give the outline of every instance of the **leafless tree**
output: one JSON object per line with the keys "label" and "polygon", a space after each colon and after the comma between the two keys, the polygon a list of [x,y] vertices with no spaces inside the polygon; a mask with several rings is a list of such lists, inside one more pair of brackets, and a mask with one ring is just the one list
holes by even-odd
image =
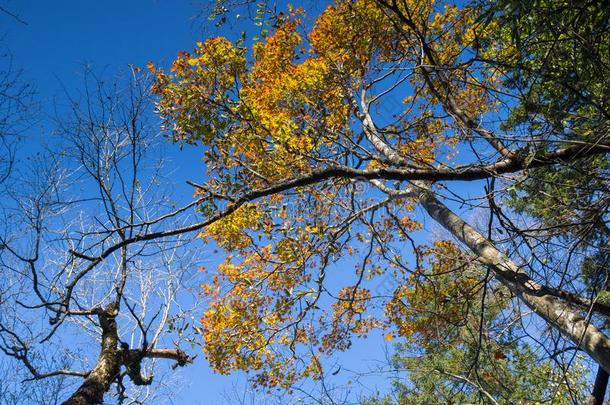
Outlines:
{"label": "leafless tree", "polygon": [[68,397],[66,404],[101,403],[107,392],[112,391],[119,402],[154,400],[171,378],[153,382],[154,372],[185,365],[192,360],[182,347],[189,335],[193,308],[197,307],[198,297],[189,291],[197,267],[188,236],[178,235],[172,238],[128,243],[101,258],[96,252],[160,227],[181,227],[194,203],[177,210],[173,201],[171,175],[162,152],[164,143],[149,115],[151,105],[147,91],[149,83],[133,74],[124,86],[116,85],[106,86],[88,71],[84,92],[79,98],[69,98],[68,117],[62,116],[57,121],[57,138],[14,170],[1,205],[0,264],[3,273],[0,298],[0,348],[8,365],[26,370],[28,375],[21,389],[44,382],[45,387],[55,386],[54,397],[42,396],[41,403],[53,403]]}

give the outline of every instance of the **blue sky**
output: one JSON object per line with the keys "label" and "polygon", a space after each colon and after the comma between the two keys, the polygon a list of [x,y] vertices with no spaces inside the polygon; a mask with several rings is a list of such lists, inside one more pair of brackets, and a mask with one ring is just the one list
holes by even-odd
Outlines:
{"label": "blue sky", "polygon": [[23,66],[29,76],[34,79],[41,95],[53,95],[58,89],[58,79],[69,85],[74,82],[74,76],[78,74],[82,63],[93,63],[97,68],[109,67],[115,70],[125,68],[128,64],[143,65],[149,60],[170,60],[179,49],[190,48],[193,42],[200,37],[190,19],[200,10],[189,0],[181,2],[164,0],[120,1],[65,1],[44,2],[27,0],[8,3],[11,10],[20,15],[28,25],[13,23],[4,15],[3,30],[16,60]]}
{"label": "blue sky", "polygon": [[[168,65],[180,50],[188,50],[209,33],[205,18],[194,18],[201,10],[201,4],[190,0],[121,0],[91,1],[61,0],[54,1],[14,0],[2,4],[28,24],[24,24],[0,13],[0,26],[1,44],[10,51],[15,67],[23,69],[22,79],[32,84],[36,90],[36,99],[40,106],[39,117],[26,133],[28,146],[26,153],[33,151],[50,137],[53,128],[52,119],[57,113],[61,115],[66,93],[73,95],[82,90],[84,65],[89,66],[101,77],[111,81],[119,73],[125,73],[130,65],[143,67],[149,60],[161,65]],[[186,385],[175,387],[175,403],[204,404],[226,403],[226,393],[231,392],[244,393],[244,375],[221,376],[213,375],[201,354],[194,364],[180,371]],[[351,350],[336,359],[344,370],[373,367],[383,360],[387,348],[380,334],[373,334],[369,340],[356,342]],[[197,180],[203,171],[199,150],[188,147],[181,151],[177,147],[167,148],[174,162],[177,178]],[[185,201],[190,199],[190,188],[182,183]],[[342,382],[351,377],[344,371],[335,378]],[[220,252],[212,261],[223,260]],[[356,384],[354,391],[361,391]]]}

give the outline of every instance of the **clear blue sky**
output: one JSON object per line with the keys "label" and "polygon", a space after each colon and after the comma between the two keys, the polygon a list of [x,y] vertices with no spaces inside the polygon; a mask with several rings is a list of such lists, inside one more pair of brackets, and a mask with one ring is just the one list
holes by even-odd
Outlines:
{"label": "clear blue sky", "polygon": [[[119,72],[125,72],[129,65],[143,66],[149,61],[164,65],[170,63],[178,51],[191,49],[196,41],[205,36],[205,19],[193,20],[200,11],[202,2],[190,0],[108,0],[100,1],[66,0],[45,1],[35,0],[8,0],[1,5],[23,19],[27,25],[0,13],[0,26],[1,44],[10,50],[16,67],[24,69],[22,78],[35,86],[43,118],[26,133],[28,142],[34,149],[53,129],[49,118],[54,114],[55,100],[61,100],[65,91],[72,94],[82,87],[83,64],[88,64],[97,72],[110,79]],[[199,356],[195,364],[180,371],[188,385],[176,390],[179,394],[174,403],[187,404],[225,404],[225,393],[233,390],[235,383],[243,390],[244,376],[218,376],[212,374],[203,357]],[[343,369],[366,369],[368,365],[374,366],[376,361],[383,361],[384,351],[388,349],[379,334],[374,334],[365,342],[356,342],[351,350],[336,359]],[[180,166],[175,168],[180,178],[196,180],[198,175],[203,172],[199,151],[191,148],[181,152],[175,147],[174,161]],[[337,375],[337,382],[344,382],[349,376],[343,371]],[[184,197],[191,198],[187,192]]]}

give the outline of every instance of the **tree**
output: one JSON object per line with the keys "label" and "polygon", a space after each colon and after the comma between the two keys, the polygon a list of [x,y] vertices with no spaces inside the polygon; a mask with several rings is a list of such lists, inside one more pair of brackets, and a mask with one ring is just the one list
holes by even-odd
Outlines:
{"label": "tree", "polygon": [[[608,88],[607,69],[608,51],[605,45],[609,39],[607,27],[608,15],[607,4],[601,3],[565,4],[540,1],[531,4],[531,9],[526,11],[514,2],[500,2],[487,10],[506,28],[498,31],[498,35],[508,39],[506,49],[534,55],[531,59],[517,62],[501,57],[494,64],[510,72],[509,87],[523,95],[519,105],[513,111],[504,126],[513,130],[520,127],[532,135],[563,133],[569,140],[588,142],[607,132],[608,101],[603,89]],[[604,172],[608,162],[605,157],[598,156],[559,167],[537,169],[512,191],[509,202],[518,211],[538,218],[547,229],[537,235],[539,241],[557,242],[570,246],[569,252],[578,252],[584,259],[571,263],[570,257],[557,260],[551,254],[548,260],[550,266],[574,266],[582,271],[582,280],[602,303],[607,292],[604,277],[607,260],[608,229],[604,217],[608,209],[606,196],[595,191],[600,188],[607,188]],[[608,375],[600,366],[591,403],[603,403]]]}
{"label": "tree", "polygon": [[405,302],[391,308],[390,315],[397,320],[401,336],[406,337],[406,342],[397,344],[389,368],[383,372],[394,381],[392,391],[383,395],[377,395],[364,402],[371,404],[480,403],[506,404],[519,403],[583,403],[586,395],[586,365],[578,359],[565,371],[543,352],[536,352],[536,346],[524,336],[518,315],[505,310],[511,303],[509,292],[495,281],[489,279],[487,288],[481,285],[480,280],[489,278],[486,269],[478,265],[475,258],[461,252],[455,244],[447,241],[439,241],[425,253],[429,264],[417,272],[410,284],[403,286],[407,291]]}
{"label": "tree", "polygon": [[167,388],[175,395],[171,376],[153,382],[154,373],[166,375],[170,367],[183,366],[192,360],[183,347],[192,331],[192,310],[198,306],[198,297],[191,291],[196,260],[185,236],[126,244],[125,240],[156,230],[161,226],[177,227],[189,218],[185,209],[178,209],[171,193],[171,180],[165,177],[161,140],[152,120],[147,80],[133,77],[119,85],[105,85],[90,72],[86,72],[87,83],[81,99],[69,99],[69,114],[59,117],[56,127],[57,138],[15,167],[6,183],[1,205],[0,265],[2,269],[0,325],[0,349],[6,357],[3,364],[11,370],[22,370],[15,377],[25,381],[3,380],[2,394],[7,403],[49,403],[82,404],[101,403],[105,395],[113,389],[117,402],[155,400]]}
{"label": "tree", "polygon": [[[302,9],[293,9],[276,17],[274,31],[247,51],[244,40],[233,43],[224,38],[212,38],[198,44],[193,53],[181,52],[168,73],[150,64],[149,68],[157,77],[152,90],[160,97],[157,107],[175,141],[202,144],[208,177],[196,187],[205,220],[188,228],[223,247],[230,254],[203,291],[214,300],[202,319],[206,354],[216,371],[257,370],[257,384],[287,387],[301,377],[323,378],[321,355],[349,348],[352,338],[379,328],[401,335],[400,318],[389,319],[387,309],[410,300],[404,288],[419,267],[420,251],[412,235],[423,225],[414,207],[418,206],[453,235],[517,301],[516,311],[528,307],[545,323],[559,333],[562,339],[546,341],[551,358],[563,350],[583,350],[605,370],[610,370],[610,341],[603,329],[610,310],[578,268],[587,261],[581,252],[562,250],[553,236],[541,235],[541,244],[528,244],[546,230],[533,225],[532,212],[515,206],[516,197],[548,172],[574,170],[585,164],[604,185],[609,144],[606,121],[599,116],[607,102],[604,84],[594,84],[594,91],[572,89],[587,83],[567,58],[580,54],[584,68],[593,57],[602,71],[608,67],[608,54],[582,51],[583,33],[570,33],[564,52],[551,52],[554,45],[528,37],[528,45],[511,43],[511,32],[500,23],[514,15],[501,9],[430,2],[382,0],[337,0],[309,25]],[[441,200],[456,199],[466,206],[481,204],[464,196],[463,181],[479,188],[492,213],[487,235],[468,224]],[[586,22],[583,34],[596,36],[596,43],[607,48],[607,35],[593,26],[605,18],[594,5],[553,10],[560,20],[573,14]],[[391,295],[375,296],[369,286],[381,275],[390,276],[397,286]],[[553,260],[570,255],[569,266],[549,266],[539,252],[552,245]],[[578,193],[578,184],[563,181],[560,192],[581,211],[581,199],[570,200],[570,193]],[[516,244],[492,231],[497,223],[522,236]],[[556,76],[542,68],[549,60],[563,63]],[[524,22],[517,15],[514,29],[537,27],[536,20]],[[595,187],[595,201],[607,201],[607,187]],[[551,213],[561,208],[554,195],[544,206]],[[342,289],[326,281],[339,271]],[[580,216],[574,225],[593,236]],[[415,265],[408,264],[408,246],[412,247]],[[607,212],[603,208],[596,220],[606,223]],[[584,78],[596,78],[598,73],[592,69]],[[561,126],[539,124],[560,120]],[[529,216],[515,221],[518,211]],[[517,213],[509,211],[511,197]],[[487,289],[486,278],[477,280]],[[565,99],[555,97],[564,90]]]}

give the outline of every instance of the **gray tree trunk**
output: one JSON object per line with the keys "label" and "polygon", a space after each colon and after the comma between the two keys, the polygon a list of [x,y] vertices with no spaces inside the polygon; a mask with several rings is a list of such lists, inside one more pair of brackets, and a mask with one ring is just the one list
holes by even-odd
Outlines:
{"label": "gray tree trunk", "polygon": [[532,280],[528,275],[521,271],[517,265],[495,247],[491,242],[475,229],[469,225],[438,200],[432,192],[424,191],[420,198],[420,202],[430,216],[462,242],[479,258],[480,262],[490,267],[498,281],[507,287],[540,317],[557,328],[563,335],[592,357],[605,371],[610,371],[610,339],[587,319],[582,316],[582,312],[557,296],[553,295],[550,290]]}

